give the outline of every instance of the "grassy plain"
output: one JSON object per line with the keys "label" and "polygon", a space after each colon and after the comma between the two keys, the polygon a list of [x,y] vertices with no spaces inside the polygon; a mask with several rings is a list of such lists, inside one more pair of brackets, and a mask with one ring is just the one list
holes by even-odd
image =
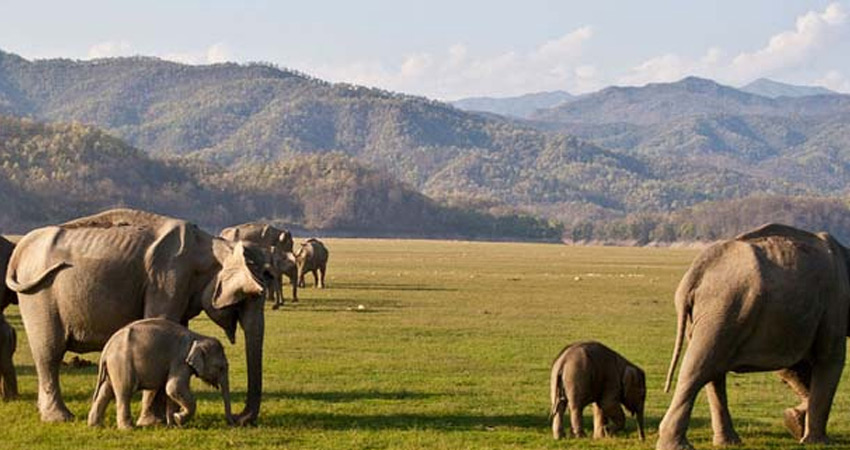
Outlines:
{"label": "grassy plain", "polygon": [[[263,407],[259,427],[238,429],[225,427],[219,394],[195,380],[193,387],[199,399],[199,415],[184,429],[153,428],[122,432],[114,428],[114,405],[110,407],[106,428],[92,429],[84,424],[95,379],[95,368],[63,368],[62,384],[66,399],[79,420],[63,424],[41,424],[35,408],[36,377],[17,308],[5,312],[19,332],[19,349],[16,355],[22,399],[0,405],[3,419],[0,448],[56,448],[129,449],[166,448],[220,449],[227,448],[437,449],[508,448],[654,448],[657,426],[671,397],[662,391],[676,326],[671,294],[696,252],[692,250],[564,246],[560,245],[399,240],[327,239],[331,254],[326,290],[302,289],[302,303],[276,311],[267,308]],[[634,421],[630,418],[624,435],[595,442],[588,440],[552,441],[548,419],[548,376],[551,359],[567,342],[598,338],[644,368],[648,374],[647,442],[637,441]],[[732,375],[729,379],[730,405],[737,429],[748,448],[797,448],[780,424],[780,411],[795,399],[773,374]],[[850,446],[850,386],[841,384],[829,425],[832,438],[840,446]],[[236,346],[228,346],[236,411],[241,410],[246,381],[241,336]],[[695,409],[689,437],[698,448],[712,447],[707,405],[702,394]],[[193,329],[225,339],[224,334],[202,315],[189,324]],[[585,412],[585,425],[590,428],[590,407]],[[96,353],[83,356],[96,362]]]}

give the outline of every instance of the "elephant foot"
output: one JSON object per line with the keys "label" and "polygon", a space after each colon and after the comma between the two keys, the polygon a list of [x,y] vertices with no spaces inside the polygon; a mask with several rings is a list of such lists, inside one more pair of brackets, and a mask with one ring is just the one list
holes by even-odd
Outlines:
{"label": "elephant foot", "polygon": [[694,448],[684,436],[680,439],[659,437],[659,439],[656,444],[656,450],[694,450]]}
{"label": "elephant foot", "polygon": [[74,420],[74,415],[69,411],[65,408],[56,407],[41,412],[41,418],[42,422],[54,423],[63,422],[69,422]]}
{"label": "elephant foot", "polygon": [[809,444],[824,445],[829,443],[829,440],[826,435],[815,436],[811,435],[805,435],[800,441],[801,444]]}
{"label": "elephant foot", "polygon": [[715,435],[713,439],[713,445],[721,447],[727,446],[731,446],[740,445],[742,442],[739,436],[733,431],[727,434],[721,435]]}
{"label": "elephant foot", "polygon": [[143,412],[135,424],[140,427],[146,427],[158,425],[165,424],[166,422],[165,418],[156,416],[155,414]]}
{"label": "elephant foot", "polygon": [[279,304],[275,303],[272,307],[273,310],[277,310],[282,306]]}
{"label": "elephant foot", "polygon": [[805,429],[805,413],[794,408],[789,408],[784,410],[783,414],[784,418],[784,424],[795,439],[802,440]]}
{"label": "elephant foot", "polygon": [[172,416],[172,423],[178,427],[182,427],[187,421],[187,420],[186,416],[181,414],[182,413],[174,413]]}
{"label": "elephant foot", "polygon": [[235,425],[240,426],[251,426],[256,425],[257,417],[257,413],[249,410],[245,410],[240,413],[233,416],[233,420]]}

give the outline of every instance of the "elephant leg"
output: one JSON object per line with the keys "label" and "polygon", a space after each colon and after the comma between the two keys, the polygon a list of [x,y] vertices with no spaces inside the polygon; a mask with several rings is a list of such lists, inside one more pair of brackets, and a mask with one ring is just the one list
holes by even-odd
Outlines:
{"label": "elephant leg", "polygon": [[783,382],[788,385],[801,401],[797,406],[785,409],[783,413],[784,424],[795,439],[800,440],[804,435],[806,423],[806,413],[808,408],[810,393],[809,388],[811,384],[811,364],[807,362],[801,362],[789,368],[781,370],[778,373]]}
{"label": "elephant leg", "polygon": [[292,286],[292,301],[293,303],[297,303],[299,301],[297,295],[298,286],[297,279],[292,279],[291,277],[290,282]]}
{"label": "elephant leg", "polygon": [[142,394],[142,403],[140,415],[136,425],[140,427],[144,427],[166,423],[166,404],[167,398],[163,389],[156,390],[144,390]]}
{"label": "elephant leg", "polygon": [[96,388],[97,393],[93,401],[93,403],[88,416],[88,426],[97,426],[102,425],[106,409],[109,403],[115,396],[112,384],[108,376],[100,386]]}
{"label": "elephant leg", "polygon": [[314,279],[314,286],[318,288],[321,288],[319,281],[318,270],[319,269],[315,268],[312,270],[312,274]]}
{"label": "elephant leg", "polygon": [[51,310],[49,299],[37,298],[20,301],[19,305],[38,378],[38,405],[42,422],[60,422],[73,420],[74,416],[68,409],[62,398],[59,380],[59,368],[66,349],[66,343],[63,327],[56,312]]}
{"label": "elephant leg", "polygon": [[605,428],[606,422],[604,414],[602,409],[597,403],[593,403],[593,438],[596,439],[602,438],[606,436],[606,432]]}
{"label": "elephant leg", "polygon": [[273,281],[271,292],[273,300],[273,305],[272,309],[279,309],[284,303],[282,285],[281,279],[276,277]]}
{"label": "elephant leg", "polygon": [[16,348],[16,333],[14,329],[4,321],[0,314],[0,331],[3,335],[0,338],[0,378],[2,378],[2,383],[0,383],[0,390],[3,400],[10,400],[18,397],[18,390],[16,373],[13,360],[13,355]]}
{"label": "elephant leg", "polygon": [[131,409],[131,403],[133,391],[133,388],[131,384],[127,382],[119,382],[113,384],[113,388],[116,405],[116,415],[117,425],[119,429],[133,429],[133,423]]}
{"label": "elephant leg", "polygon": [[605,435],[612,435],[625,428],[625,416],[618,398],[611,398],[609,399],[603,399],[600,405],[605,421]]}
{"label": "elephant leg", "polygon": [[734,348],[719,332],[713,333],[702,333],[698,328],[694,333],[690,344],[685,353],[682,361],[674,394],[669,407],[659,426],[659,436],[656,446],[656,450],[672,450],[693,449],[686,436],[694,403],[698,393],[703,386],[725,372],[726,365],[711,358],[717,348]]}
{"label": "elephant leg", "polygon": [[578,403],[568,400],[569,409],[570,411],[571,433],[573,437],[583,437],[585,436],[582,424],[583,407],[578,404]]}
{"label": "elephant leg", "polygon": [[196,403],[194,398],[189,388],[189,380],[178,377],[173,377],[166,383],[166,393],[168,397],[178,404],[180,408],[179,412],[173,414],[174,423],[181,426],[191,419],[195,413]]}
{"label": "elephant leg", "polygon": [[814,363],[812,370],[811,389],[806,418],[806,427],[801,443],[827,443],[826,425],[838,383],[840,379],[844,364],[845,352],[845,342],[843,337],[840,345],[836,346],[841,348],[833,353],[833,357]]}
{"label": "elephant leg", "polygon": [[713,442],[715,446],[722,446],[740,444],[741,442],[740,438],[734,429],[728,407],[726,384],[726,374],[723,374],[706,385],[706,390],[710,408],[713,432],[714,432]]}
{"label": "elephant leg", "polygon": [[324,289],[325,287],[325,271],[327,268],[327,266],[323,265],[319,268],[319,289]]}
{"label": "elephant leg", "polygon": [[552,428],[553,438],[557,440],[563,438],[565,434],[563,426],[563,419],[567,406],[565,401],[559,401],[555,407],[553,412],[552,419]]}

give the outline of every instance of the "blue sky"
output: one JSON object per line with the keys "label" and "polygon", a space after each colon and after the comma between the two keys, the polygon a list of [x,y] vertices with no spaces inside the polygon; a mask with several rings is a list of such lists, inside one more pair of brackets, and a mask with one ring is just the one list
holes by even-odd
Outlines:
{"label": "blue sky", "polygon": [[340,1],[280,1],[78,0],[72,1],[0,0],[0,48],[31,59],[59,57],[82,59],[143,54],[194,64],[228,61],[264,61],[300,70],[331,81],[344,81],[447,100],[476,95],[503,96],[559,89],[581,94],[610,85],[640,85],[650,82],[673,81],[688,75],[706,76],[731,85],[740,85],[762,76],[798,84],[822,85],[845,93],[850,91],[850,0],[793,2],[773,0],[695,2],[663,0],[623,1],[596,0],[592,1],[490,1],[434,0],[417,2],[378,0]]}

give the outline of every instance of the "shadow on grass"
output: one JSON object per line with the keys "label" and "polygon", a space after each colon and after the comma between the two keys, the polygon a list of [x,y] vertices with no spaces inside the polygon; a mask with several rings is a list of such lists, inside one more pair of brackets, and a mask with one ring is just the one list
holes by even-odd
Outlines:
{"label": "shadow on grass", "polygon": [[340,289],[361,290],[404,291],[437,291],[456,292],[459,290],[455,288],[450,288],[426,286],[414,284],[390,283],[355,283],[337,283],[333,286]]}
{"label": "shadow on grass", "polygon": [[280,391],[263,393],[263,397],[267,399],[297,399],[318,401],[322,401],[332,403],[341,403],[365,400],[420,400],[444,396],[448,394],[408,391],[387,391],[365,390],[360,390],[356,391],[333,391],[311,392],[294,392]]}
{"label": "shadow on grass", "polygon": [[[294,303],[286,302],[282,310],[288,312],[338,312],[342,311],[365,312],[378,312],[387,310],[404,308],[406,306],[402,302],[394,299],[373,299],[363,298],[359,299],[347,298],[331,298],[329,299],[309,299]],[[358,309],[359,305],[364,305],[364,309]]]}
{"label": "shadow on grass", "polygon": [[285,413],[283,414],[270,414],[263,417],[262,421],[264,426],[283,427],[299,427],[329,430],[347,430],[352,429],[375,430],[398,430],[421,429],[448,430],[484,430],[497,427],[522,428],[538,428],[546,426],[546,417],[528,414],[502,415],[451,414],[439,415],[420,414],[364,415],[316,413],[312,414]]}

